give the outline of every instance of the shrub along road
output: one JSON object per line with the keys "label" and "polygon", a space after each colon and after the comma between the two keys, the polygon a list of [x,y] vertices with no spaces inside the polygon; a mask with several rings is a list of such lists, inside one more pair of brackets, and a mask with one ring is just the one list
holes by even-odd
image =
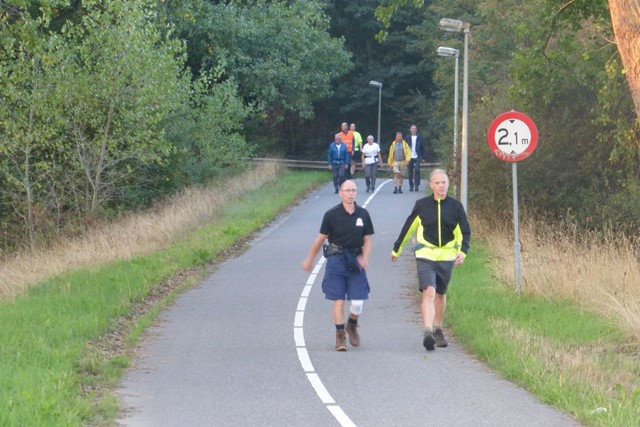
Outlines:
{"label": "shrub along road", "polygon": [[246,252],[225,264],[198,286],[184,293],[162,316],[126,377],[119,392],[127,409],[117,422],[125,426],[294,425],[422,426],[427,425],[467,426],[566,426],[579,425],[568,416],[540,403],[534,396],[504,380],[463,352],[451,338],[449,347],[427,353],[421,345],[422,329],[416,309],[414,263],[410,249],[404,252],[399,262],[392,264],[389,258],[392,245],[416,199],[426,193],[391,194],[390,184],[379,186],[379,192],[370,199],[360,178],[358,204],[366,204],[374,223],[373,252],[368,274],[372,290],[360,320],[361,346],[343,353],[334,351],[335,330],[332,323],[331,304],[320,291],[324,268],[319,268],[317,279],[304,272],[300,265],[317,233],[324,212],[340,201],[330,185],[324,186],[256,236]]}

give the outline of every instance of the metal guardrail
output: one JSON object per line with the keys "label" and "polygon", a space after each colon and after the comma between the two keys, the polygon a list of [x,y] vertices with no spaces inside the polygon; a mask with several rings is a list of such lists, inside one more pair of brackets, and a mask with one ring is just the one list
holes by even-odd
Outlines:
{"label": "metal guardrail", "polygon": [[[325,170],[328,169],[328,163],[325,161],[299,160],[272,158],[252,158],[251,160],[257,163],[278,163],[288,168],[299,169],[321,169]],[[421,167],[436,167],[442,165],[438,162],[439,163],[422,163]],[[389,171],[388,165],[379,170],[382,172]],[[359,162],[356,166],[356,170],[362,170],[361,164]]]}

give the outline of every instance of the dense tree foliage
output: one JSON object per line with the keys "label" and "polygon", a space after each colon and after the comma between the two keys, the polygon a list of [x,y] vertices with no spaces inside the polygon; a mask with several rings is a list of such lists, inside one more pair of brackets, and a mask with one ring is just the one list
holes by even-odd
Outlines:
{"label": "dense tree foliage", "polygon": [[496,159],[486,147],[486,129],[499,113],[514,109],[526,113],[537,122],[541,138],[535,154],[519,165],[522,203],[529,211],[550,218],[571,216],[590,228],[613,223],[633,229],[640,224],[640,151],[637,106],[637,8],[624,2],[540,0],[352,0],[167,0],[163,1],[89,0],[18,0],[0,3],[0,241],[3,249],[24,244],[36,246],[41,240],[88,221],[143,207],[189,185],[208,183],[222,174],[240,170],[250,155],[274,154],[321,160],[341,122],[355,122],[362,135],[378,135],[378,89],[369,85],[370,80],[382,81],[381,147],[386,151],[395,132],[416,123],[429,144],[429,157],[453,171],[453,122],[454,60],[436,56],[438,45],[463,50],[463,35],[437,29],[442,16],[471,23],[469,53],[469,194],[472,210],[510,214],[510,166]]}

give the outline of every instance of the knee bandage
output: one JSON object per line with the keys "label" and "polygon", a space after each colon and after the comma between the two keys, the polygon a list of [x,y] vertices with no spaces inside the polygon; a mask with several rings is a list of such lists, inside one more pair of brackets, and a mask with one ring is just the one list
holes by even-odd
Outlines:
{"label": "knee bandage", "polygon": [[364,300],[351,300],[350,310],[350,314],[351,313],[357,316],[361,314],[363,310]]}

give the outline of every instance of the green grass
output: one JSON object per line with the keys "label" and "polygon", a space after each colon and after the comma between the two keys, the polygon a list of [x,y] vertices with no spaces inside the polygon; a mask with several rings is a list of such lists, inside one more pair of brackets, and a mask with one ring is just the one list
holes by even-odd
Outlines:
{"label": "green grass", "polygon": [[[135,304],[141,302],[155,286],[184,271],[199,267],[204,275],[206,265],[214,258],[267,223],[312,186],[328,180],[327,173],[306,172],[285,174],[277,182],[249,193],[226,208],[220,219],[197,230],[167,249],[129,260],[68,273],[31,288],[28,293],[14,301],[0,304],[0,426],[57,426],[112,425],[118,408],[117,400],[108,390],[118,381],[129,362],[129,356],[120,354],[110,356],[96,346],[104,335],[115,329],[121,319],[131,314]],[[127,344],[131,347],[163,305],[175,298],[175,292],[128,328]],[[195,282],[196,278],[192,277],[176,293]]]}
{"label": "green grass", "polygon": [[[111,355],[101,349],[101,339],[116,328],[157,285],[188,270],[197,269],[181,285],[141,317],[127,323],[124,340],[128,348],[132,348],[160,310],[172,302],[178,293],[194,284],[206,274],[209,262],[268,222],[310,187],[330,179],[326,173],[305,172],[284,175],[278,182],[247,194],[227,207],[219,220],[198,229],[167,249],[126,261],[69,273],[40,284],[12,303],[0,303],[0,426],[59,426],[112,425],[118,410],[118,400],[112,392],[130,361],[127,352]],[[446,322],[460,343],[505,377],[525,387],[545,401],[573,415],[583,423],[596,426],[637,426],[640,418],[640,366],[637,347],[628,346],[623,333],[611,323],[566,301],[559,301],[515,295],[512,287],[494,282],[490,272],[491,255],[477,243],[465,264],[456,270],[450,291]],[[608,408],[606,412],[592,413],[598,407]]]}
{"label": "green grass", "polygon": [[[636,348],[630,348],[622,331],[612,323],[569,302],[530,297],[516,294],[513,286],[496,283],[492,277],[490,268],[491,256],[477,243],[464,265],[456,269],[449,293],[446,322],[462,345],[506,378],[523,386],[547,402],[572,415],[586,425],[603,426],[638,426],[640,422],[640,367]],[[593,412],[600,407],[606,408],[606,412]]]}

